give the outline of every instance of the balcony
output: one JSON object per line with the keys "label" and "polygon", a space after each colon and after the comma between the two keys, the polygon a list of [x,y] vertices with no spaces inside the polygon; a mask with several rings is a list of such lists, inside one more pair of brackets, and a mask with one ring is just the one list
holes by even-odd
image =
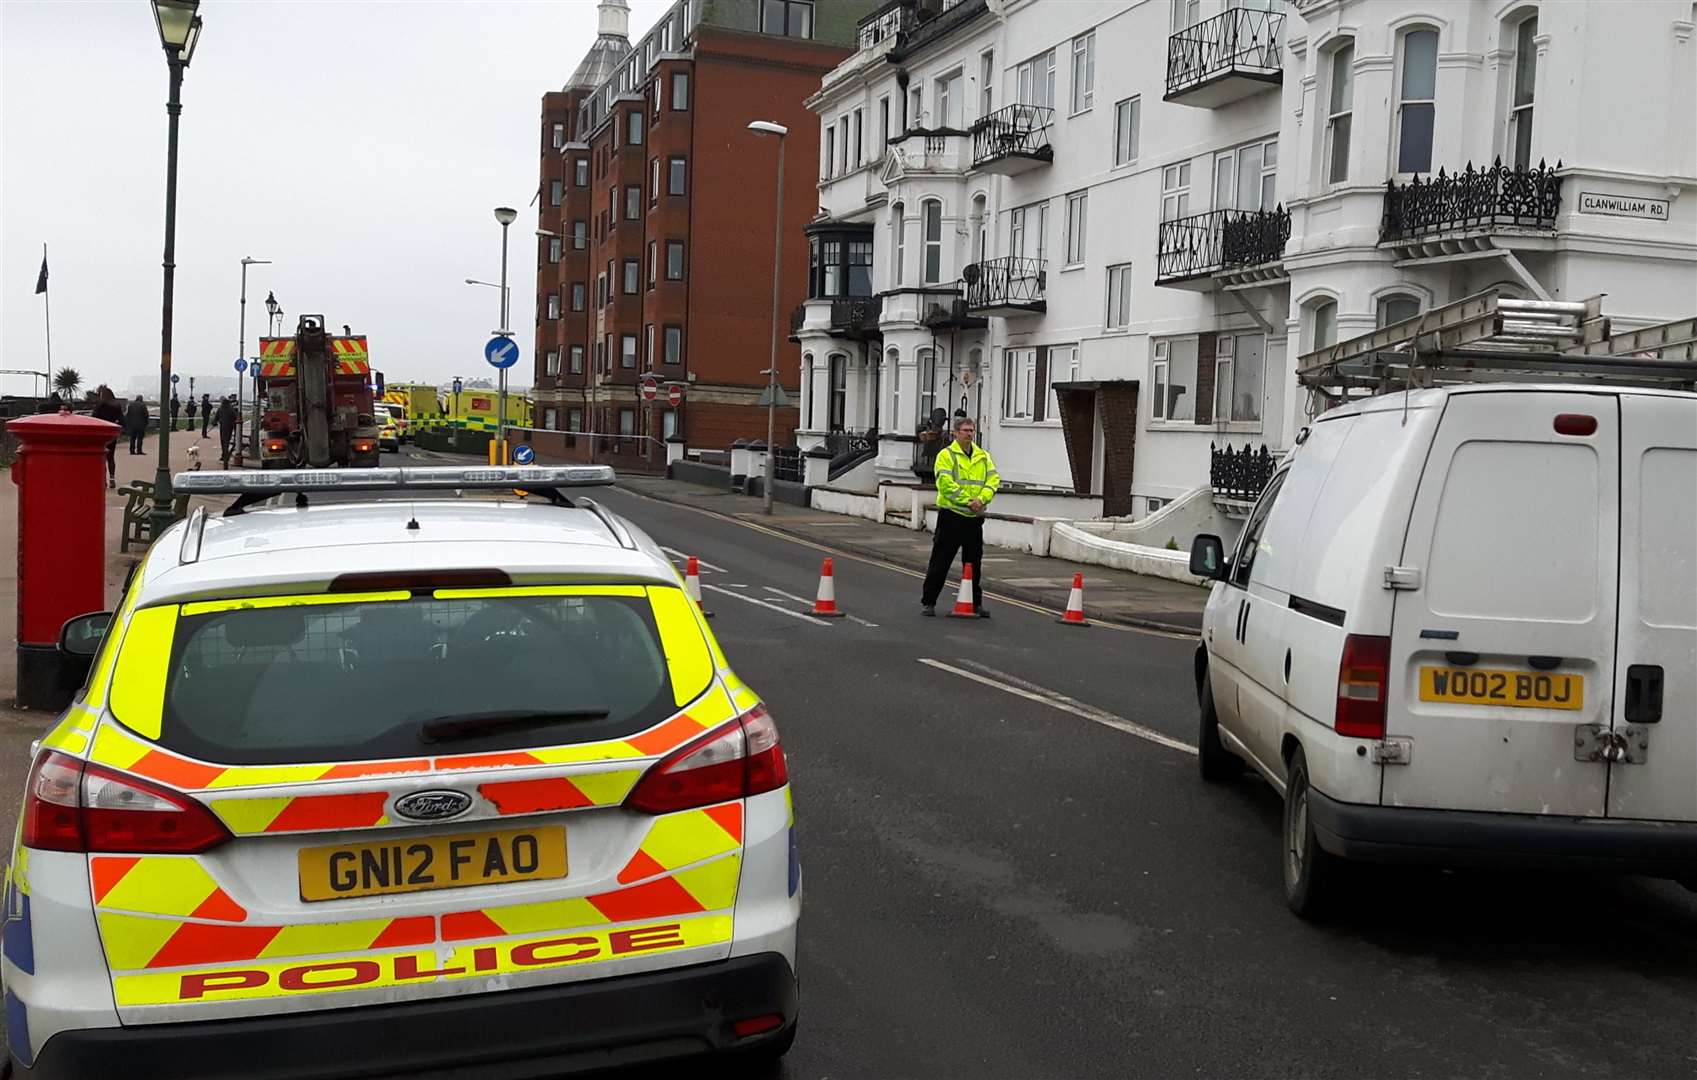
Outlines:
{"label": "balcony", "polygon": [[1013,316],[1046,312],[1046,264],[1044,260],[1015,257],[1001,257],[966,266],[962,274],[964,303],[967,310],[982,315]]}
{"label": "balcony", "polygon": [[1256,211],[1217,210],[1160,223],[1156,284],[1205,291],[1225,282],[1237,283],[1283,277],[1280,264],[1291,229],[1291,215],[1280,206],[1272,210]]}
{"label": "balcony", "polygon": [[1265,445],[1254,451],[1247,444],[1235,452],[1229,445],[1223,448],[1211,444],[1210,481],[1215,499],[1231,503],[1253,504],[1263,492],[1279,462]]}
{"label": "balcony", "polygon": [[973,144],[973,167],[984,172],[1007,176],[1018,175],[1054,161],[1048,133],[1053,119],[1053,108],[1014,103],[997,110],[975,122],[971,129]]}
{"label": "balcony", "polygon": [[[856,341],[879,340],[882,336],[879,326],[882,309],[882,296],[830,298],[829,322],[824,328],[815,324],[814,330],[827,329],[831,336]],[[827,298],[816,298],[795,308],[790,317],[790,341],[799,341],[799,334],[807,325],[809,304],[823,304]]]}
{"label": "balcony", "polygon": [[1203,108],[1217,108],[1279,85],[1282,80],[1282,47],[1283,13],[1234,7],[1171,35],[1169,41],[1165,101]]}
{"label": "balcony", "polygon": [[880,177],[883,183],[890,185],[909,175],[959,176],[968,168],[967,148],[964,144],[970,132],[949,128],[927,129],[913,129],[888,141],[886,161]]}
{"label": "balcony", "polygon": [[918,7],[914,0],[891,0],[860,20],[857,25],[857,43],[860,50],[872,49],[912,31],[918,24]]}
{"label": "balcony", "polygon": [[1470,162],[1461,173],[1446,174],[1442,168],[1435,177],[1417,178],[1403,184],[1387,182],[1379,244],[1418,248],[1429,243],[1448,243],[1468,237],[1507,233],[1553,233],[1560,204],[1560,161],[1553,169],[1541,162],[1535,167],[1505,166],[1499,158],[1490,168],[1476,169]]}

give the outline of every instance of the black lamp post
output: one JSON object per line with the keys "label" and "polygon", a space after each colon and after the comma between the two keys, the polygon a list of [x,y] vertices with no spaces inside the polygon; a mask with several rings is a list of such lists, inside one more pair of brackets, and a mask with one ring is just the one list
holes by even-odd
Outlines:
{"label": "black lamp post", "polygon": [[159,452],[154,489],[154,506],[150,517],[151,535],[157,539],[173,521],[172,505],[173,495],[169,464],[169,444],[174,278],[175,215],[180,92],[183,75],[192,58],[203,23],[197,13],[200,0],[152,0],[157,26],[169,68],[168,141],[163,279]]}
{"label": "black lamp post", "polygon": [[[259,448],[261,411],[260,394],[260,367],[263,357],[257,357],[250,370],[254,383],[253,401],[252,454],[258,459],[260,452]],[[276,299],[273,291],[269,291],[265,304],[268,314],[268,336],[281,336],[283,310]]]}

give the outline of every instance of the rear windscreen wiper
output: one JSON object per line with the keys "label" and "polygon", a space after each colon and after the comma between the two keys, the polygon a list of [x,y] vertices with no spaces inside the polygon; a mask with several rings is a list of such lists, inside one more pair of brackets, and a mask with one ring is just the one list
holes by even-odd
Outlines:
{"label": "rear windscreen wiper", "polygon": [[574,710],[512,710],[457,714],[427,720],[418,728],[421,742],[430,743],[460,740],[497,732],[576,721],[592,721],[606,718],[610,712],[605,709],[578,709]]}

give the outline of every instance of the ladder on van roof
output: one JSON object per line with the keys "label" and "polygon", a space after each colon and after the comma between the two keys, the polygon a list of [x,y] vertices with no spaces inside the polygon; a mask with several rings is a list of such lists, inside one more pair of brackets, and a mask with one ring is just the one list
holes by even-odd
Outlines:
{"label": "ladder on van roof", "polygon": [[1355,398],[1410,389],[1473,382],[1579,382],[1697,390],[1697,318],[1687,318],[1612,336],[1600,295],[1576,302],[1523,300],[1504,297],[1495,288],[1298,358],[1297,381],[1335,405]]}

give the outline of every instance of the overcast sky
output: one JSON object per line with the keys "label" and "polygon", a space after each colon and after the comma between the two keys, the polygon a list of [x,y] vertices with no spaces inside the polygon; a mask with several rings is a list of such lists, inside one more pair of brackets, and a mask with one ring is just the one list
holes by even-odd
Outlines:
{"label": "overcast sky", "polygon": [[[203,35],[184,83],[179,174],[173,368],[184,376],[231,373],[237,353],[241,257],[274,260],[248,271],[247,354],[252,357],[266,321],[263,301],[272,289],[289,317],[314,312],[369,335],[374,365],[391,381],[437,381],[490,374],[480,351],[498,316],[498,290],[466,286],[465,277],[499,280],[500,232],[491,209],[504,203],[521,211],[511,230],[512,323],[524,350],[513,382],[531,382],[540,96],[564,83],[597,32],[595,0],[205,0]],[[148,0],[0,0],[0,369],[40,369],[45,365],[42,298],[33,294],[44,241],[49,249],[53,366],[77,368],[88,388],[103,380],[122,393],[138,373],[158,376],[167,72]],[[638,38],[668,6],[665,0],[632,0],[632,38]],[[29,379],[6,376],[0,390],[28,393]]]}

